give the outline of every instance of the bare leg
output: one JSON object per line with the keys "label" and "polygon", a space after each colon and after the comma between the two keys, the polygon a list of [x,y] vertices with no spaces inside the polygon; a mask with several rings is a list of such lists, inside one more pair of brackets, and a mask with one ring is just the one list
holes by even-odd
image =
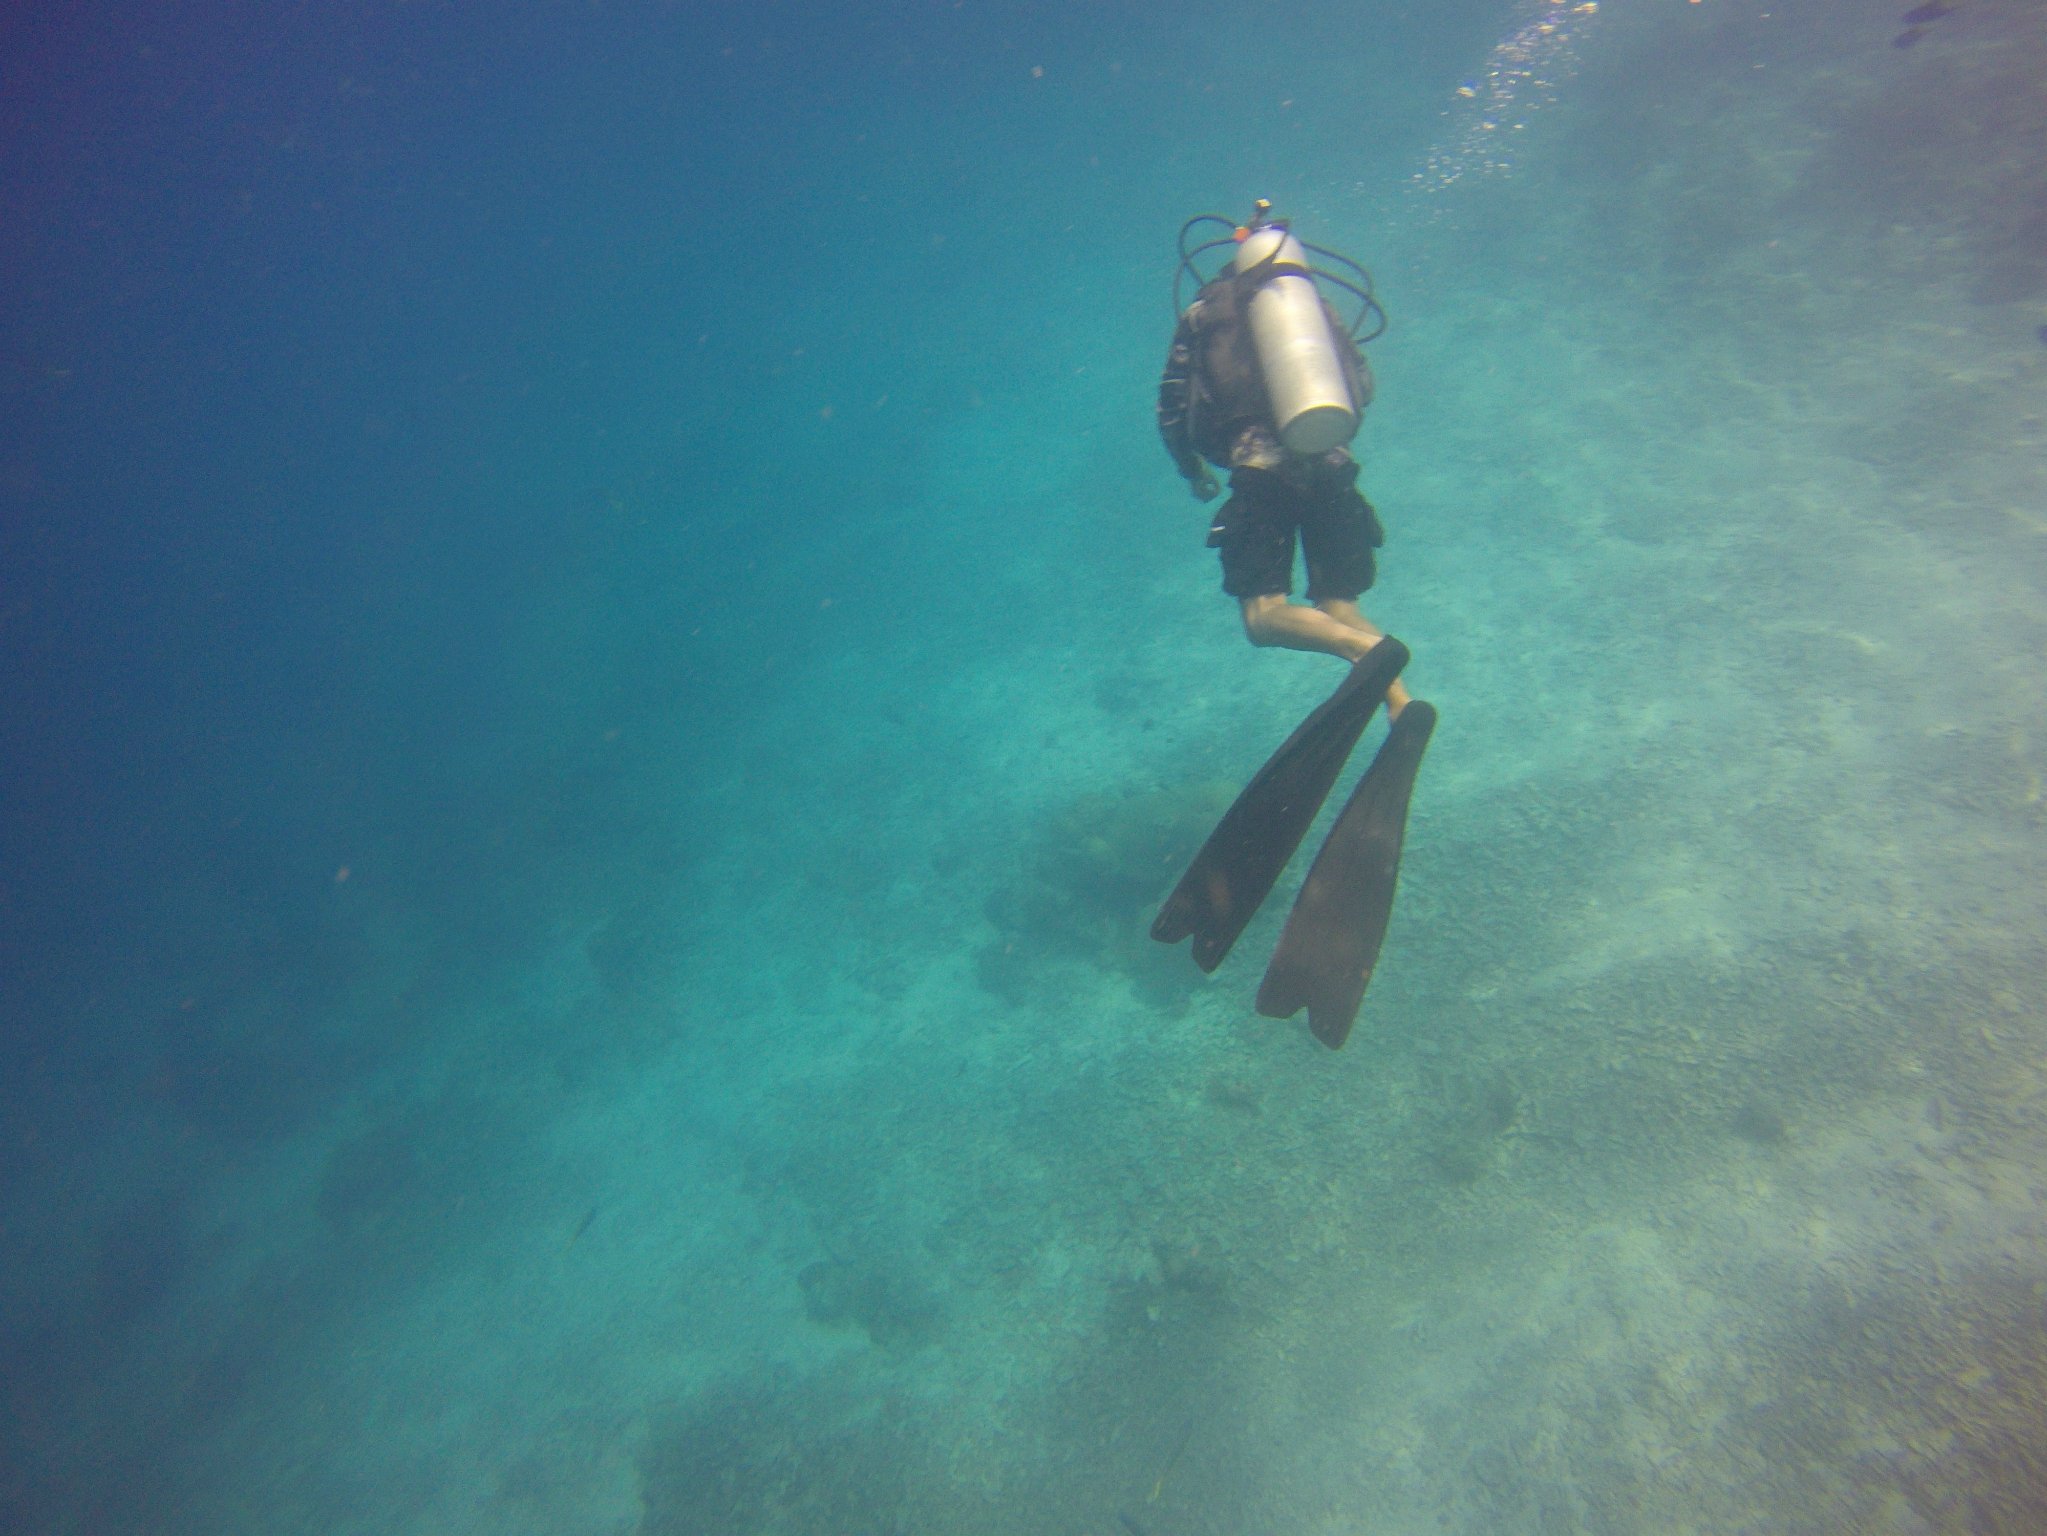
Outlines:
{"label": "bare leg", "polygon": [[[1281,593],[1241,599],[1245,631],[1250,643],[1332,655],[1354,663],[1370,651],[1384,635],[1362,615],[1354,601],[1326,600],[1312,607],[1293,604]],[[1397,717],[1411,697],[1397,678],[1387,693],[1388,718]]]}

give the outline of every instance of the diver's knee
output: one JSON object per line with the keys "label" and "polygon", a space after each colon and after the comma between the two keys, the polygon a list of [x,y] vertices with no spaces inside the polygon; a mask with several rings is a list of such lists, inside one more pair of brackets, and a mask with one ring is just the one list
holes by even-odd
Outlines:
{"label": "diver's knee", "polygon": [[1281,637],[1274,610],[1285,605],[1285,596],[1248,599],[1242,605],[1242,621],[1247,641],[1255,647],[1269,647],[1279,643]]}

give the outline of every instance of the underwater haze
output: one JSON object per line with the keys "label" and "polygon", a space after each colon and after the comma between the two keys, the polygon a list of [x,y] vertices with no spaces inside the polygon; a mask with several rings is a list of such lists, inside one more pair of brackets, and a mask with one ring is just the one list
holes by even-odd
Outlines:
{"label": "underwater haze", "polygon": [[[2029,1536],[2047,1528],[2047,42],[2039,0],[1310,0],[1286,8],[1119,0],[173,6],[17,7],[0,24],[0,1530],[53,1536],[1637,1536],[1747,1532]],[[1399,900],[1356,1033],[1339,1053],[1252,1006],[1300,866],[1212,978],[1146,930],[1223,806],[1342,673],[1330,658],[1250,647],[1152,420],[1181,220],[1257,199],[1372,269],[1392,326],[1369,350],[1379,390],[1354,449],[1388,536],[1365,610],[1413,651],[1405,679],[1442,713],[1409,820]]]}

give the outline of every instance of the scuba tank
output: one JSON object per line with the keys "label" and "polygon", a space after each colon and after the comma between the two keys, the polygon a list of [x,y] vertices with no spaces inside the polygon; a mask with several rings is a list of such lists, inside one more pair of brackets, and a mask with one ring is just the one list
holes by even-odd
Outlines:
{"label": "scuba tank", "polygon": [[[1233,227],[1218,215],[1199,215],[1181,228],[1181,272],[1200,278],[1192,257],[1229,243],[1237,247],[1229,266],[1244,290],[1240,296],[1275,427],[1287,451],[1304,456],[1322,453],[1347,443],[1359,428],[1363,402],[1354,398],[1343,347],[1382,335],[1387,319],[1373,295],[1370,274],[1347,256],[1299,241],[1284,221],[1271,216],[1269,201],[1259,199],[1250,225]],[[1343,288],[1360,301],[1359,312],[1341,342],[1317,280]],[[1189,251],[1184,243],[1190,230],[1207,220],[1223,225],[1232,232]],[[1350,269],[1356,281],[1310,264],[1310,251]],[[1367,335],[1358,335],[1370,316],[1378,323]],[[1174,306],[1178,309],[1179,277],[1176,273]]]}
{"label": "scuba tank", "polygon": [[1241,240],[1231,268],[1243,282],[1254,284],[1244,307],[1280,442],[1293,454],[1320,454],[1350,441],[1360,425],[1359,405],[1352,397],[1333,331],[1300,242],[1282,225],[1267,223]]}

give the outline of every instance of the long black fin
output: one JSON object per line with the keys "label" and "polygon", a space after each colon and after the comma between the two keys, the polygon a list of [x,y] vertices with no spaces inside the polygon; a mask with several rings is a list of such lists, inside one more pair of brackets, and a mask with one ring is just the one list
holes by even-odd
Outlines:
{"label": "long black fin", "polygon": [[1352,1028],[1390,921],[1412,788],[1437,718],[1429,703],[1415,699],[1401,711],[1368,771],[1360,780],[1305,879],[1256,997],[1259,1013],[1285,1019],[1307,1006],[1312,1033],[1332,1050],[1342,1047]]}
{"label": "long black fin", "polygon": [[1157,915],[1150,934],[1161,943],[1175,943],[1192,933],[1192,956],[1205,973],[1219,965],[1267,895],[1316,816],[1370,718],[1408,659],[1408,649],[1389,635],[1354,665],[1336,690],[1306,718],[1258,771],[1214,830]]}

